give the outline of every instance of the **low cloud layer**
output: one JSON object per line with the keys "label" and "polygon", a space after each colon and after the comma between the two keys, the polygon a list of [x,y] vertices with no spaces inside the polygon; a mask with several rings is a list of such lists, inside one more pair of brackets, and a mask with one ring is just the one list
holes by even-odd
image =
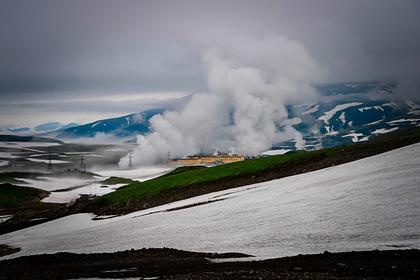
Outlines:
{"label": "low cloud layer", "polygon": [[[180,110],[166,112],[162,115],[158,115],[150,119],[152,134],[137,137],[138,148],[133,151],[137,164],[155,164],[165,160],[168,152],[174,157],[182,157],[193,154],[222,152],[249,155],[258,154],[270,148],[274,144],[285,140],[294,139],[298,149],[303,147],[302,137],[291,125],[280,125],[289,116],[285,105],[316,101],[317,94],[311,83],[323,78],[324,70],[300,43],[281,36],[267,36],[260,38],[248,38],[248,41],[244,40],[233,42],[227,46],[208,49],[202,52],[202,58],[207,70],[209,92],[195,94],[187,104]],[[128,158],[123,158],[119,164],[126,166]]]}
{"label": "low cloud layer", "polygon": [[[121,112],[135,113],[131,102],[115,102],[114,108],[100,102],[89,102],[89,111],[80,103],[65,102],[84,95],[100,100],[109,99],[118,100],[118,96],[127,94],[140,95],[144,93],[181,92],[191,93],[206,91],[207,71],[202,66],[202,50],[216,47],[226,50],[235,42],[243,41],[240,52],[255,48],[258,40],[243,40],[250,37],[283,36],[299,42],[307,49],[328,72],[323,82],[336,82],[387,80],[397,80],[401,83],[400,92],[402,97],[419,98],[418,90],[414,87],[419,83],[420,50],[420,0],[354,0],[348,1],[326,0],[219,0],[210,1],[188,0],[167,1],[161,0],[74,0],[70,1],[42,0],[36,1],[15,0],[0,2],[0,96],[4,106],[0,107],[2,112],[0,124],[24,125],[32,120],[35,114],[40,121],[77,121],[79,115],[90,115],[89,120],[99,115],[115,116]],[[47,106],[50,100],[65,103],[67,114],[61,114],[62,110],[54,110],[55,105]],[[43,109],[32,102],[40,99],[45,105]],[[142,103],[136,103],[140,111],[143,107]],[[73,113],[75,120],[70,120]]]}

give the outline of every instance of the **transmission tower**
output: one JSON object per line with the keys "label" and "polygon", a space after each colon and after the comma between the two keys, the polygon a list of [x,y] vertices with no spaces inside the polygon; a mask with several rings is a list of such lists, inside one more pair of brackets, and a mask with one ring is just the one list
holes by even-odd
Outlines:
{"label": "transmission tower", "polygon": [[131,169],[133,168],[132,154],[130,151],[129,156],[128,168]]}
{"label": "transmission tower", "polygon": [[166,157],[167,155],[167,163],[170,163],[171,159],[171,152],[168,150]]}
{"label": "transmission tower", "polygon": [[53,173],[53,169],[51,159],[51,155],[49,155],[48,158],[47,173]]}
{"label": "transmission tower", "polygon": [[83,155],[81,155],[80,160],[80,172],[84,173],[86,172],[86,168],[85,159]]}

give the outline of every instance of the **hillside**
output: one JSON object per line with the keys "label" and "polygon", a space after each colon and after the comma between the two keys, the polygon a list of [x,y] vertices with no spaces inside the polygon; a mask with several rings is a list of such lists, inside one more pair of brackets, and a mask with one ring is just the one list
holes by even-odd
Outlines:
{"label": "hillside", "polygon": [[144,134],[150,132],[149,119],[155,115],[163,112],[163,109],[152,109],[135,114],[131,114],[119,117],[99,120],[86,124],[58,130],[49,135],[54,135],[57,139],[66,138],[93,137],[100,133],[112,135],[116,137],[121,137],[134,136],[138,134]]}
{"label": "hillside", "polygon": [[89,213],[79,213],[0,236],[0,243],[22,250],[10,257],[62,252],[81,253],[98,253],[145,248],[159,248],[166,247],[199,252],[238,252],[262,258],[270,258],[303,254],[321,253],[327,250],[331,252],[400,249],[420,249],[419,229],[420,205],[419,173],[420,159],[420,143],[411,145],[366,158],[306,173],[201,195],[121,216],[96,216]]}
{"label": "hillside", "polygon": [[[317,87],[320,94],[319,100],[313,104],[294,105],[288,107],[289,119],[286,123],[290,123],[303,135],[306,150],[318,146],[321,141],[323,147],[331,147],[339,145],[366,141],[375,136],[397,130],[416,126],[420,124],[420,106],[409,100],[401,100],[398,96],[397,84],[393,83],[376,83],[359,83],[329,84]],[[294,140],[276,144],[275,149],[282,149],[295,150]]]}
{"label": "hillside", "polygon": [[48,192],[34,188],[17,186],[11,184],[5,183],[7,184],[0,184],[0,215],[4,211],[23,205],[28,205],[32,204],[37,203],[43,198],[47,196]]}
{"label": "hillside", "polygon": [[376,137],[370,141],[349,145],[307,152],[303,151],[288,153],[284,155],[256,158],[234,163],[207,168],[191,169],[180,169],[184,172],[176,172],[143,182],[136,182],[107,195],[95,199],[85,210],[94,212],[98,214],[118,214],[131,212],[211,192],[275,179],[328,167],[377,154],[420,141],[420,128],[403,130]]}

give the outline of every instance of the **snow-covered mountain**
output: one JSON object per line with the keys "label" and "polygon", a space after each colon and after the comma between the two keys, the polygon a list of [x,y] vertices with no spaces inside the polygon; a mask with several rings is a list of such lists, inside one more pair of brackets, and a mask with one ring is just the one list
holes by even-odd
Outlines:
{"label": "snow-covered mountain", "polygon": [[15,133],[20,134],[18,133],[23,133],[28,134],[40,132],[48,132],[57,130],[70,128],[73,127],[81,125],[73,122],[67,124],[63,124],[59,122],[47,122],[49,123],[45,123],[31,127],[21,127],[7,128],[6,131]]}
{"label": "snow-covered mountain", "polygon": [[11,128],[8,128],[4,130],[15,133],[19,133],[30,132],[31,130],[31,128],[29,127],[15,127]]}
{"label": "snow-covered mountain", "polygon": [[54,130],[70,128],[73,127],[81,125],[73,122],[67,124],[63,124],[59,122],[50,122],[48,123],[42,124],[34,127],[33,130],[39,132],[50,131],[54,131]]}
{"label": "snow-covered mountain", "polygon": [[[290,124],[302,134],[305,141],[305,149],[313,149],[321,146],[326,147],[367,140],[372,136],[397,130],[402,128],[420,126],[420,105],[408,100],[403,101],[396,95],[396,85],[391,83],[387,84],[375,83],[348,83],[344,84],[330,84],[317,87],[320,93],[319,102],[312,104],[288,105],[289,119],[278,124],[278,129],[282,131],[284,124]],[[60,139],[84,137],[93,137],[99,133],[120,137],[127,137],[150,132],[149,119],[155,115],[164,112],[163,108],[155,109],[120,117],[100,120],[83,125],[56,130],[53,134],[48,134]],[[284,151],[295,150],[294,139],[282,143],[278,143],[272,148]]]}
{"label": "snow-covered mountain", "polygon": [[150,131],[149,122],[150,118],[157,114],[162,113],[164,109],[153,109],[134,114],[131,114],[119,117],[99,120],[86,124],[58,130],[53,133],[54,137],[62,139],[68,138],[89,137],[93,137],[100,133],[101,133],[118,137],[125,137],[148,133]]}
{"label": "snow-covered mountain", "polygon": [[[322,97],[319,103],[296,106],[288,106],[290,118],[294,120],[294,127],[303,134],[308,150],[320,145],[326,147],[355,142],[366,141],[372,136],[389,132],[404,128],[416,126],[420,126],[420,105],[408,100],[403,101],[395,95],[395,85],[391,84],[363,83],[355,84],[338,84],[319,87]],[[288,143],[279,143],[278,148],[283,148],[293,149],[293,142]]]}

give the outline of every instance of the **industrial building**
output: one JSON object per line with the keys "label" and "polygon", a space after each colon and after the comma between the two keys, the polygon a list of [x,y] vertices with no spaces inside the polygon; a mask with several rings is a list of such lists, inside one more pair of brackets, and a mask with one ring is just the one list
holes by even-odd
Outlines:
{"label": "industrial building", "polygon": [[223,164],[241,161],[245,160],[245,156],[233,155],[218,155],[214,156],[212,155],[208,155],[206,156],[189,156],[185,158],[181,159],[173,159],[172,162],[177,164],[186,165],[210,165]]}

